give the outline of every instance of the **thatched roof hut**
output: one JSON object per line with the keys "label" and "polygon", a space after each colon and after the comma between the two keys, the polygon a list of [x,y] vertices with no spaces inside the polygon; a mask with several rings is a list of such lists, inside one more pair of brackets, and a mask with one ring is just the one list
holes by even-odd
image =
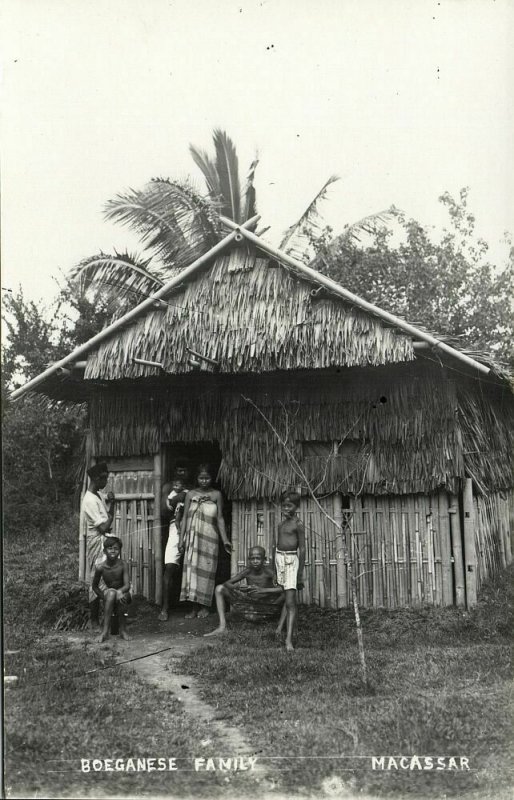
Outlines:
{"label": "thatched roof hut", "polygon": [[[479,582],[510,560],[509,505],[513,487],[514,403],[509,381],[495,366],[474,358],[350,294],[337,284],[241,230],[198,260],[155,295],[27,386],[59,399],[88,401],[90,412],[89,458],[107,458],[121,504],[116,527],[127,542],[141,591],[159,597],[161,544],[155,533],[160,488],[179,458],[193,463],[213,457],[219,467],[218,482],[232,505],[233,569],[244,562],[246,547],[257,542],[271,548],[277,519],[276,502],[283,487],[308,483],[335,517],[348,507],[359,546],[353,554],[364,576],[360,579],[361,602],[371,605],[404,605],[417,602],[473,604]],[[348,587],[337,535],[305,494],[301,512],[307,525],[311,554],[304,600],[338,607],[348,602]]]}

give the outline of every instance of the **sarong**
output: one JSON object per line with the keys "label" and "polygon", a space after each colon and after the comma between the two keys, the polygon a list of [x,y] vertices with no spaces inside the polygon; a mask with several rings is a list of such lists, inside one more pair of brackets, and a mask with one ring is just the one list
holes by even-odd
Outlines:
{"label": "sarong", "polygon": [[275,555],[275,563],[277,584],[281,586],[286,590],[291,589],[297,589],[297,577],[299,565],[299,558],[296,551],[281,551],[276,548]]}
{"label": "sarong", "polygon": [[205,606],[210,606],[212,602],[217,565],[219,538],[217,523],[217,504],[209,497],[193,496],[190,501],[186,523],[184,563],[180,601],[193,601]]}
{"label": "sarong", "polygon": [[[105,554],[103,550],[103,545],[106,537],[99,533],[95,535],[88,532],[86,538],[86,569],[85,580],[89,590],[89,603],[98,598],[92,589],[92,582],[94,577],[96,565],[105,561]],[[107,588],[102,577],[99,583],[99,588],[104,590]]]}

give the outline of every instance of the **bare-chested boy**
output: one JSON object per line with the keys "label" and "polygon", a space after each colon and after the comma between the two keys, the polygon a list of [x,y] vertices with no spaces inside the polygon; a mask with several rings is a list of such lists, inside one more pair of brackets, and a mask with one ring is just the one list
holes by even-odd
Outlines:
{"label": "bare-chested boy", "polygon": [[[256,601],[268,601],[268,605],[277,605],[281,602],[282,588],[276,585],[273,569],[265,564],[265,549],[259,545],[249,549],[248,560],[249,566],[229,579],[224,584],[216,586],[215,595],[216,604],[220,622],[218,628],[204,636],[211,636],[221,634],[226,631],[226,600],[252,603]],[[246,578],[246,586],[237,586],[235,585]]]}
{"label": "bare-chested boy", "polygon": [[305,532],[303,524],[297,517],[297,511],[300,501],[300,497],[295,491],[287,491],[282,496],[282,513],[285,519],[279,524],[275,559],[276,577],[277,583],[285,590],[285,602],[277,629],[279,635],[282,631],[287,617],[286,648],[289,652],[293,650],[293,634],[295,630],[297,614],[297,590],[303,589],[303,572],[305,560]]}
{"label": "bare-chested boy", "polygon": [[[127,605],[131,602],[129,572],[127,563],[121,559],[122,541],[117,537],[110,536],[105,538],[104,549],[106,560],[96,566],[92,585],[92,589],[99,598],[104,600],[104,614],[103,629],[98,641],[103,642],[109,638],[112,613],[117,612],[119,624],[119,635],[125,640],[129,639],[126,630],[125,612]],[[104,591],[99,586],[101,577],[107,587]]]}

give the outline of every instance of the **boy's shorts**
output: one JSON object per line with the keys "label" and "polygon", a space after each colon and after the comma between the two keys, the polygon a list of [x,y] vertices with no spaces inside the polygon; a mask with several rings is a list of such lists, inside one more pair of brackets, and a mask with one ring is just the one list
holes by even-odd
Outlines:
{"label": "boy's shorts", "polygon": [[297,589],[297,579],[299,564],[299,559],[297,551],[281,551],[277,549],[275,552],[275,561],[277,584],[281,586],[286,590],[291,589]]}

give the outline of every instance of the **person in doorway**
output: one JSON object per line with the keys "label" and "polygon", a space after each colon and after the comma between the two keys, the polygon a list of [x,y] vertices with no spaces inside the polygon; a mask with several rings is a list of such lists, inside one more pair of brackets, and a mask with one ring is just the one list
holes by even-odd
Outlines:
{"label": "person in doorway", "polygon": [[186,494],[183,476],[176,475],[172,483],[172,488],[167,498],[167,507],[170,513],[170,519],[168,537],[164,559],[163,592],[163,599],[161,611],[158,618],[161,621],[167,621],[169,613],[170,592],[179,579],[182,553],[179,549],[179,531]]}
{"label": "person in doorway", "polygon": [[179,549],[184,552],[184,560],[180,600],[193,602],[193,608],[186,618],[205,617],[209,615],[209,608],[212,602],[218,558],[218,550],[220,537],[227,553],[231,553],[231,546],[226,533],[223,511],[222,493],[212,487],[213,480],[211,468],[206,463],[198,467],[197,486],[188,492],[185,499],[184,510],[180,530]]}
{"label": "person in doorway", "polygon": [[106,560],[103,548],[106,534],[111,530],[114,514],[115,496],[110,491],[105,498],[101,492],[106,487],[108,479],[108,467],[104,461],[91,467],[87,472],[89,479],[89,488],[85,493],[81,503],[81,524],[85,530],[86,544],[86,561],[85,580],[89,588],[90,625],[94,630],[99,628],[99,600],[91,585],[96,565]]}
{"label": "person in doorway", "polygon": [[[241,606],[243,616],[252,620],[275,613],[277,616],[284,599],[282,587],[276,585],[274,570],[265,564],[266,555],[264,547],[255,546],[250,549],[248,556],[248,566],[215,589],[215,597],[219,620],[219,625],[215,630],[203,635],[210,636],[221,634],[226,631],[226,600]],[[243,580],[247,581],[245,586],[237,586]]]}
{"label": "person in doorway", "polygon": [[294,650],[293,635],[296,629],[297,609],[297,590],[303,589],[303,572],[305,560],[305,532],[303,524],[298,518],[297,513],[300,501],[300,495],[293,491],[287,491],[282,496],[282,512],[284,519],[279,525],[275,557],[276,579],[278,585],[282,586],[285,592],[285,600],[277,630],[277,634],[281,635],[284,624],[287,619],[286,644],[286,650],[290,651]]}

